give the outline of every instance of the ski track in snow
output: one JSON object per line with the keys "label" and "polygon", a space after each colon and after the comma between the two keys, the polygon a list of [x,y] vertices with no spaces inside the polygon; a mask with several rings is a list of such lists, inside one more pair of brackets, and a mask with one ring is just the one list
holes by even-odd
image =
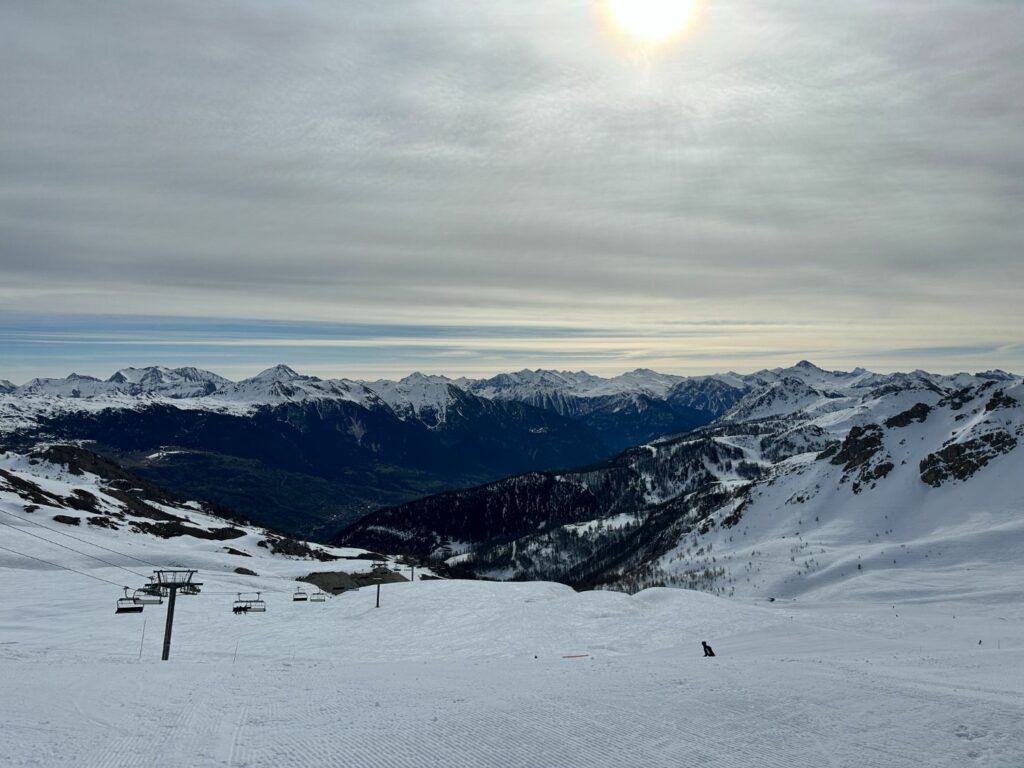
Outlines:
{"label": "ski track in snow", "polygon": [[[32,736],[28,719],[45,714],[31,707],[6,724],[3,742],[30,740],[47,751],[5,765],[86,765],[98,768],[185,766],[277,767],[330,765],[400,768],[429,765],[461,766],[769,766],[813,765],[894,768],[901,766],[1019,766],[1022,706],[995,706],[953,693],[890,685],[884,676],[854,677],[828,668],[792,670],[785,661],[682,659],[675,654],[646,658],[566,662],[552,660],[425,665],[410,664],[220,665],[103,665],[76,674],[64,697],[40,703],[50,719]],[[54,691],[66,682],[70,669],[57,665],[34,670],[35,685]],[[114,723],[101,729],[75,715],[80,705],[109,712]],[[123,682],[140,682],[137,700],[99,696]],[[34,682],[15,676],[14,680],[30,687]]]}
{"label": "ski track in snow", "polygon": [[[264,616],[232,617],[229,599],[213,594],[181,599],[171,662],[159,662],[160,627],[150,626],[138,661],[139,621],[66,601],[48,612],[37,606],[29,627],[20,616],[31,590],[15,589],[0,607],[0,635],[16,639],[1,647],[0,764],[14,768],[33,766],[296,768],[313,766],[498,768],[627,766],[900,768],[913,766],[1021,768],[1024,751],[1024,623],[1019,609],[941,605],[903,606],[901,619],[887,605],[830,602],[757,606],[679,590],[652,590],[637,596],[576,592],[551,584],[491,584],[451,581],[388,585],[376,610],[373,590],[350,593],[314,607],[277,598]],[[49,629],[61,623],[76,624],[83,641],[75,646],[71,633],[54,641]],[[974,636],[998,633],[1003,647],[979,649]],[[700,658],[699,637],[709,637],[719,656]],[[150,623],[159,625],[163,610],[146,608]],[[76,582],[81,597],[94,593]]]}

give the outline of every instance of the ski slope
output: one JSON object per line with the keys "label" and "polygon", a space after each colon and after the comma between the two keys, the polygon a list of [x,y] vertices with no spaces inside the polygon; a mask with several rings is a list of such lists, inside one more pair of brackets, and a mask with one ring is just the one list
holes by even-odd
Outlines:
{"label": "ski slope", "polygon": [[[686,590],[652,589],[633,596],[608,592],[579,593],[556,584],[439,581],[386,584],[375,609],[375,589],[365,588],[316,604],[291,602],[287,577],[297,569],[293,561],[259,580],[202,570],[203,594],[178,599],[171,662],[159,662],[163,608],[150,606],[141,615],[113,615],[114,591],[72,573],[25,566],[10,557],[0,561],[5,598],[0,604],[0,763],[6,766],[220,766],[281,768],[317,766],[580,766],[985,766],[1020,767],[1024,748],[1024,616],[1019,604],[819,602],[742,603]],[[265,588],[268,612],[236,617],[230,610],[233,590]],[[700,640],[713,644],[717,658],[701,658]],[[117,581],[113,568],[86,571]]]}
{"label": "ski slope", "polygon": [[[337,560],[301,559],[266,546],[270,533],[236,522],[230,539],[153,535],[144,524],[157,511],[177,516],[184,530],[216,532],[229,523],[193,502],[164,502],[151,490],[137,488],[130,505],[114,481],[36,459],[4,454],[0,513],[0,766],[61,768],[188,767],[307,768],[314,766],[458,767],[845,766],[852,768],[924,766],[1021,768],[1024,751],[1024,618],[1018,567],[1009,558],[978,569],[920,558],[896,570],[873,570],[791,599],[729,599],[682,589],[647,589],[635,595],[607,591],[578,593],[560,584],[432,580],[383,584],[379,609],[372,585],[315,603],[292,601],[298,578],[315,571],[366,572],[372,564],[359,549],[322,548]],[[147,606],[141,614],[114,615],[121,585],[139,587],[156,567],[197,568],[202,593],[178,598],[170,662],[160,662],[165,606]],[[264,614],[235,615],[231,609],[237,594],[258,591],[268,603]],[[703,659],[700,641],[709,641],[719,656]],[[70,505],[86,493],[93,495],[84,512]],[[61,524],[56,516],[83,518],[80,525]]]}

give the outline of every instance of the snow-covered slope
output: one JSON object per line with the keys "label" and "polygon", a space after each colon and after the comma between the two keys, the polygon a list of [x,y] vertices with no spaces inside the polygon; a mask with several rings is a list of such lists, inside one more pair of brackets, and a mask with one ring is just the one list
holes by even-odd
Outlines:
{"label": "snow-covered slope", "polygon": [[[219,573],[234,573],[238,567],[260,571],[262,566],[303,576],[323,562],[351,563],[351,572],[368,573],[371,564],[364,550],[325,547],[291,539],[223,513],[203,503],[181,499],[89,451],[72,446],[50,446],[26,455],[9,452],[0,453],[0,529],[3,546],[19,551],[21,557],[36,557],[74,568],[105,568],[117,571],[115,582],[141,588],[148,573],[144,563],[166,567],[185,565]],[[4,552],[8,559],[16,553]]]}
{"label": "snow-covered slope", "polygon": [[[456,555],[451,562],[478,574],[500,578],[552,578],[579,585],[608,584],[633,589],[662,583],[701,588],[724,594],[795,595],[820,590],[874,590],[871,579],[897,578],[910,562],[920,569],[962,578],[967,569],[1024,571],[1014,554],[1024,546],[1024,383],[1001,377],[948,377],[939,381],[914,375],[879,381],[862,372],[847,377],[813,374],[815,388],[797,377],[775,375],[716,424],[630,450],[604,465],[577,472],[515,477],[475,489],[448,493],[371,514],[341,535],[339,542],[437,553],[447,546]],[[922,597],[948,588],[951,580],[937,576],[919,584]]]}
{"label": "snow-covered slope", "polygon": [[[286,540],[160,491],[81,449],[57,446],[33,456],[0,454],[0,681],[0,762],[13,768],[99,766],[305,768],[350,765],[482,767],[556,765],[572,768],[644,768],[665,766],[826,765],[959,768],[970,765],[1017,768],[1024,746],[1024,618],[1020,572],[1008,558],[984,568],[998,536],[1009,553],[1016,531],[1003,525],[979,536],[991,519],[949,528],[949,508],[939,508],[932,557],[901,555],[899,571],[871,563],[857,579],[829,580],[797,600],[729,599],[683,589],[580,593],[560,584],[403,580],[412,571],[388,558],[389,583],[370,587],[366,552]],[[880,445],[895,460],[920,437],[961,447],[1019,424],[1020,385],[962,394],[891,416]],[[155,568],[196,568],[201,592],[177,598],[170,662],[160,662],[166,605],[146,605],[141,613],[114,614],[123,586],[141,587]],[[850,487],[884,460],[867,429],[851,440],[852,432],[815,465],[798,453],[792,463],[821,473],[805,482],[832,480],[857,499]],[[317,588],[296,580],[315,571],[340,573],[366,585],[317,602],[292,600],[297,588],[311,595]],[[826,427],[805,426],[785,439],[805,447],[819,444]],[[968,545],[979,566],[967,571],[944,553],[958,542]],[[750,453],[752,442],[732,427],[708,438]],[[234,613],[236,598],[258,592],[266,612]],[[621,515],[573,527],[579,533],[632,524]],[[764,526],[759,564],[783,558]],[[730,535],[753,537],[753,501]],[[713,553],[727,546],[716,525],[703,543]],[[948,454],[950,472],[965,472],[964,452]],[[667,441],[643,448],[651,457],[676,449]],[[979,472],[1005,472],[1004,453]],[[963,415],[947,437],[943,415]],[[718,656],[703,659],[700,641],[710,641]],[[873,480],[881,488],[895,473]],[[765,495],[782,488],[761,483]]]}
{"label": "snow-covered slope", "polygon": [[[220,554],[194,547],[171,550],[160,539],[140,539],[130,553],[141,560],[198,567],[203,591],[177,600],[170,662],[159,662],[165,606],[146,606],[143,614],[113,614],[123,572],[26,537],[19,546],[77,569],[74,573],[0,550],[0,681],[0,755],[5,766],[200,768],[323,768],[340,765],[475,768],[558,765],[568,768],[643,768],[819,765],[960,768],[969,765],[1017,768],[1024,743],[1024,616],[1018,599],[988,605],[962,598],[923,604],[893,593],[882,601],[735,601],[686,590],[651,589],[635,594],[576,591],[558,584],[433,581],[397,582],[374,588],[349,591],[320,603],[292,602],[293,578],[310,563],[255,552],[246,560],[261,576],[237,575],[220,566]],[[257,590],[266,602],[266,613],[235,615],[231,609],[237,593]],[[1005,573],[991,591],[1008,594],[1013,577]],[[702,658],[701,640],[709,641],[718,656]],[[317,564],[317,568],[351,567],[355,560]],[[123,541],[96,540],[119,550]]]}

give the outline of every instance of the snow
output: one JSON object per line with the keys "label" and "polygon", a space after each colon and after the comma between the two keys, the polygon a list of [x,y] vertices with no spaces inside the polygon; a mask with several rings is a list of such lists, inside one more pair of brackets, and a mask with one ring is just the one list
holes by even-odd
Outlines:
{"label": "snow", "polygon": [[443,423],[446,418],[448,407],[454,400],[453,390],[455,386],[451,380],[443,376],[430,376],[416,372],[398,381],[379,380],[365,383],[367,387],[378,395],[402,419],[415,418],[426,421],[433,426]]}
{"label": "snow", "polygon": [[[1011,383],[1017,378],[1002,371],[942,376],[925,372],[878,374],[859,369],[853,372],[825,371],[803,360],[795,366],[762,371],[746,375],[731,373],[701,377],[684,377],[640,368],[608,379],[580,371],[523,370],[486,379],[458,379],[415,373],[398,381],[359,382],[347,379],[323,379],[298,373],[286,365],[277,365],[239,383],[194,367],[170,368],[159,366],[121,369],[106,380],[73,374],[65,378],[34,379],[19,387],[0,380],[0,435],[30,428],[41,418],[72,412],[146,408],[154,405],[244,415],[264,406],[293,402],[330,401],[349,402],[370,409],[390,407],[399,417],[421,419],[430,426],[442,423],[458,388],[488,399],[519,401],[574,412],[568,401],[615,397],[624,399],[619,407],[643,397],[666,399],[683,387],[711,383],[748,390],[747,394],[725,418],[736,420],[787,416],[807,410],[812,416],[844,408],[851,402],[863,401],[875,390],[885,387],[916,391],[921,401],[934,396],[936,389],[975,386],[991,381]],[[700,400],[719,401],[713,388],[693,394]]]}
{"label": "snow", "polygon": [[[922,460],[949,445],[962,444],[995,432],[1020,440],[1024,433],[1024,408],[1021,404],[989,411],[985,405],[998,390],[1011,395],[1019,385],[1000,384],[976,394],[960,408],[937,404],[940,396],[928,391],[922,401],[934,406],[923,421],[879,430],[882,446],[871,462],[891,464],[888,473],[855,491],[858,468],[851,471],[819,458],[813,451],[796,454],[776,463],[767,477],[753,485],[741,520],[734,528],[715,528],[699,541],[705,553],[694,555],[695,542],[685,537],[658,561],[666,573],[678,576],[705,566],[723,569],[722,586],[740,596],[810,597],[861,594],[871,599],[888,599],[888,582],[898,583],[902,598],[929,599],[977,591],[972,582],[980,579],[990,593],[997,590],[1021,597],[1021,589],[1001,580],[1000,573],[1019,574],[1019,554],[1024,546],[1024,484],[1020,482],[1023,453],[1019,448],[993,456],[966,481],[948,477],[936,488],[922,480]],[[843,439],[852,425],[879,424],[911,407],[921,392],[902,392],[871,400],[867,409],[858,406],[802,421],[800,429],[818,428],[833,439]],[[719,521],[734,510],[732,502],[717,514]]]}
{"label": "snow", "polygon": [[286,365],[279,365],[262,372],[256,376],[236,383],[229,383],[213,394],[211,398],[257,405],[316,400],[328,400],[350,402],[369,408],[384,407],[379,397],[359,382],[342,379],[322,380],[316,377],[300,375]]}
{"label": "snow", "polygon": [[[682,766],[1018,766],[1024,745],[1024,617],[1018,605],[904,604],[852,601],[746,604],[683,590],[647,590],[635,596],[604,592],[580,593],[547,583],[420,582],[384,585],[379,610],[372,588],[348,593],[322,604],[292,603],[286,594],[270,593],[265,615],[234,616],[225,591],[257,585],[203,572],[204,593],[178,600],[171,662],[158,662],[163,607],[147,607],[142,615],[114,616],[104,588],[72,574],[35,571],[5,561],[2,571],[9,598],[0,605],[0,671],[6,692],[0,710],[0,753],[6,766],[241,766],[275,768],[294,766]],[[719,656],[706,660],[700,656],[700,640],[709,640]]]}
{"label": "snow", "polygon": [[492,399],[504,399],[530,401],[537,394],[557,394],[585,398],[594,398],[613,395],[644,395],[660,398],[665,398],[673,386],[685,381],[701,380],[706,377],[690,378],[678,375],[664,374],[648,369],[638,369],[610,378],[596,376],[583,371],[524,370],[481,380],[459,379],[455,383],[470,390],[476,395]]}
{"label": "snow", "polygon": [[[913,557],[899,571],[870,569],[858,578],[827,579],[798,599],[728,599],[682,589],[649,589],[634,595],[604,591],[578,593],[560,584],[439,580],[383,584],[379,609],[374,587],[351,591],[319,603],[292,603],[295,578],[316,570],[366,571],[365,558],[318,562],[274,555],[256,543],[265,535],[257,528],[225,543],[56,524],[48,506],[29,514],[11,490],[0,490],[0,546],[79,570],[76,574],[0,549],[0,681],[0,764],[13,768],[91,766],[306,768],[314,766],[567,766],[571,768],[677,766],[987,766],[1019,768],[1024,746],[1024,597],[1015,542],[1022,520],[979,511],[953,525],[946,509],[930,509],[946,524],[896,532],[896,537],[929,535],[933,549],[963,548],[960,567]],[[199,568],[202,594],[178,598],[170,662],[160,661],[165,606],[147,606],[142,614],[113,615],[120,584],[140,586],[151,565]],[[60,497],[88,488],[107,506],[101,479],[5,453],[0,467]],[[263,592],[267,613],[235,616],[230,609],[237,593]],[[227,524],[189,504],[166,509],[210,529]],[[855,524],[873,510],[862,508],[829,521],[835,531]],[[701,658],[702,639],[716,648],[716,659]],[[336,555],[355,558],[361,551],[330,549]],[[235,574],[240,564],[259,576]],[[230,555],[225,544],[252,557]],[[623,515],[603,524],[625,524]]]}
{"label": "snow", "polygon": [[[53,522],[54,507],[31,512],[0,480],[0,675],[0,763],[4,766],[170,766],[274,768],[321,766],[723,766],[978,766],[1021,768],[1024,745],[1024,593],[1020,562],[1024,533],[1020,450],[995,457],[968,482],[952,480],[936,489],[920,481],[919,459],[953,441],[963,443],[994,430],[1024,435],[1022,406],[985,410],[995,390],[1024,403],[1024,385],[1007,377],[954,410],[930,384],[978,388],[992,377],[827,372],[804,364],[755,374],[760,391],[740,405],[790,420],[780,429],[800,452],[777,461],[733,529],[715,528],[699,542],[708,567],[723,567],[740,596],[730,599],[684,589],[578,593],[558,584],[425,581],[382,585],[380,609],[369,587],[317,603],[292,603],[295,579],[312,571],[366,572],[372,564],[356,550],[328,549],[343,560],[321,562],[274,555],[259,544],[266,532],[243,525],[243,536],[226,541],[174,538]],[[249,409],[263,403],[330,397],[385,408],[384,384],[315,379],[280,366],[238,384],[162,369],[127,369],[106,382],[85,377],[36,381],[0,398],[0,421],[8,428],[55,409],[138,407],[155,402],[190,408]],[[840,467],[815,457],[820,444],[900,413],[920,401],[934,408],[925,421],[883,431],[883,453],[895,467],[872,490],[854,494]],[[198,568],[203,592],[178,599],[171,662],[158,662],[165,607],[149,605],[140,615],[113,615],[121,583],[138,588],[155,565]],[[89,490],[103,511],[124,511],[98,479],[4,453],[0,468],[59,498]],[[521,384],[594,392],[612,384],[583,373],[517,373]],[[448,381],[408,376],[393,402],[437,403]],[[189,501],[172,507],[149,502],[208,530],[230,524]],[[698,562],[685,539],[658,562],[670,574],[694,568]],[[238,616],[230,611],[236,593],[257,591],[267,599],[267,613]],[[650,371],[618,377],[633,388],[666,386]],[[752,453],[759,443],[740,433],[714,439]],[[615,528],[637,518],[619,514],[601,522]],[[702,639],[716,648],[715,660],[700,657]],[[165,390],[133,394],[144,380]],[[660,443],[642,453],[657,456],[672,446]],[[24,554],[81,571],[61,570]]]}
{"label": "snow", "polygon": [[161,367],[121,369],[106,381],[73,374],[65,379],[35,379],[8,392],[0,387],[0,434],[8,434],[31,428],[42,419],[68,413],[85,412],[97,413],[106,410],[140,410],[157,405],[184,410],[196,410],[243,416],[251,414],[260,407],[294,402],[321,401],[350,402],[369,409],[388,407],[376,394],[358,382],[342,379],[325,380],[299,374],[286,366],[278,365],[246,380],[233,382],[209,372],[193,368],[170,369]]}
{"label": "snow", "polygon": [[632,525],[637,523],[639,519],[636,515],[622,513],[610,517],[579,523],[573,523],[562,526],[563,529],[569,531],[575,531],[579,533],[587,533],[600,526],[606,529],[616,529],[621,528],[627,525]]}

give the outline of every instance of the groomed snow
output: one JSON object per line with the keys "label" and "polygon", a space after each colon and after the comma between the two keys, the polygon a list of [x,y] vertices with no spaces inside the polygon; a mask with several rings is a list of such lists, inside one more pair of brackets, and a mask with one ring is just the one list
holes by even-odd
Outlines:
{"label": "groomed snow", "polygon": [[[650,589],[635,596],[606,592],[580,593],[551,583],[418,582],[383,585],[379,610],[371,587],[318,603],[292,603],[290,578],[309,564],[266,557],[246,562],[262,574],[258,579],[216,571],[211,552],[195,559],[208,564],[201,596],[179,598],[171,662],[158,662],[164,608],[149,606],[142,615],[113,615],[114,588],[0,553],[4,599],[0,604],[0,672],[4,693],[0,707],[0,762],[6,766],[225,766],[271,768],[322,766],[581,766],[885,766],[1020,766],[1024,745],[1024,614],[1019,603],[981,604],[845,601],[742,603],[684,590]],[[262,615],[235,616],[230,611],[234,591],[264,589],[269,609]],[[87,572],[119,582],[118,570],[101,568]],[[709,640],[719,656],[702,659],[700,641]]]}

